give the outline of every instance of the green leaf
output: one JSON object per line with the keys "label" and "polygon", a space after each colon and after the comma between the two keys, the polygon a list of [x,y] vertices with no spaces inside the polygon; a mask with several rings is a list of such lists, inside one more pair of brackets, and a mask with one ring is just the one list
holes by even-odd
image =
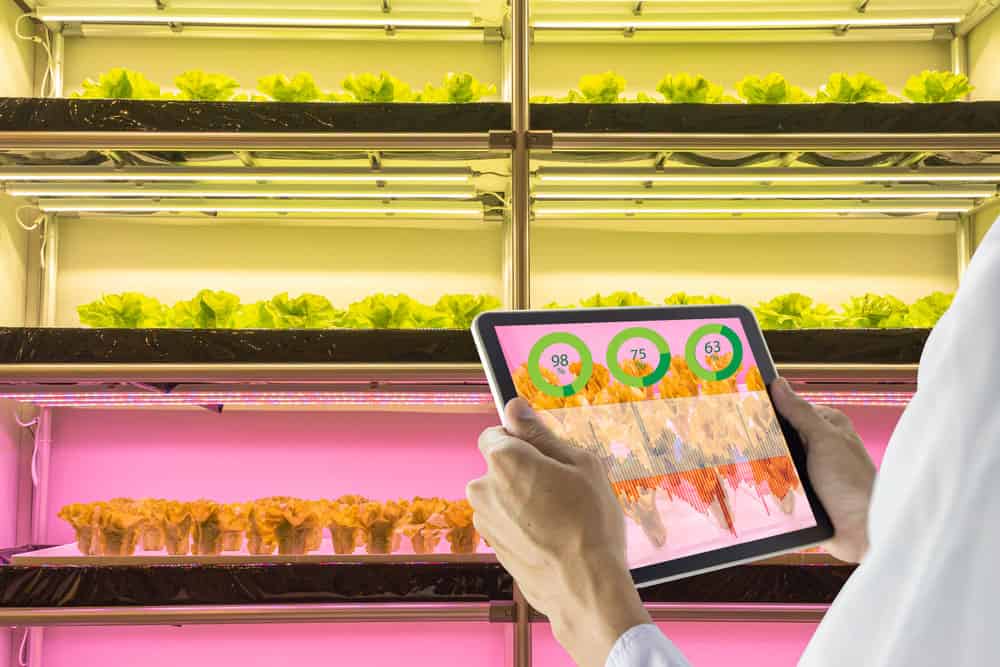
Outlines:
{"label": "green leaf", "polygon": [[436,329],[447,328],[456,328],[448,314],[426,305],[418,303],[411,308],[411,317],[414,328]]}
{"label": "green leaf", "polygon": [[737,91],[742,99],[751,104],[796,104],[813,102],[811,98],[799,87],[791,84],[781,75],[777,73],[772,73],[763,78],[756,76],[749,76],[740,81],[737,85]]}
{"label": "green leaf", "polygon": [[677,292],[665,298],[664,303],[667,305],[696,305],[719,304],[731,304],[731,299],[716,295],[689,295],[683,292]]}
{"label": "green leaf", "polygon": [[930,328],[934,327],[953,302],[954,294],[945,293],[938,291],[919,299],[910,306],[905,322],[906,326],[917,328]]}
{"label": "green leaf", "polygon": [[167,308],[158,300],[136,292],[124,292],[126,293],[105,295],[100,299],[91,303],[79,306],[77,310],[82,324],[99,328],[152,328],[166,326]]}
{"label": "green leaf", "polygon": [[761,303],[754,309],[761,327],[765,329],[785,329],[828,328],[836,326],[840,323],[839,317],[830,307],[824,304],[814,304],[813,299],[800,293],[789,293]]}
{"label": "green leaf", "polygon": [[652,305],[652,303],[637,293],[635,292],[618,291],[605,296],[599,293],[580,301],[581,306],[590,308],[635,306]]}
{"label": "green leaf", "polygon": [[903,325],[908,312],[908,307],[904,302],[890,295],[883,296],[871,293],[858,297],[853,297],[846,303],[842,305],[844,323],[848,326],[862,328],[897,328]]}
{"label": "green leaf", "polygon": [[123,68],[115,68],[101,74],[96,82],[88,78],[82,83],[83,91],[74,95],[74,97],[91,98],[126,99],[159,99],[161,95],[160,86],[146,79],[141,73]]}
{"label": "green leaf", "polygon": [[910,77],[905,85],[903,93],[911,101],[919,103],[937,103],[958,101],[974,89],[966,75],[945,71],[938,71],[924,70],[921,74]]}
{"label": "green leaf", "polygon": [[664,97],[668,103],[719,103],[725,101],[726,96],[722,87],[711,83],[704,76],[685,73],[666,75],[659,83],[657,89]]}
{"label": "green leaf", "polygon": [[577,94],[582,95],[582,100],[571,99],[567,101],[584,101],[590,103],[612,103],[619,102],[626,85],[625,79],[612,71],[600,74],[582,76],[579,82],[579,93],[571,91],[570,98]]}
{"label": "green leaf", "polygon": [[176,77],[175,84],[180,91],[180,98],[185,100],[208,101],[227,101],[232,99],[239,84],[235,79],[223,74],[212,74],[197,70],[190,70]]}
{"label": "green leaf", "polygon": [[171,326],[182,328],[234,328],[234,322],[236,314],[240,306],[240,300],[236,295],[225,291],[206,290],[200,291],[192,300],[179,302],[173,306],[170,315]]}
{"label": "green leaf", "polygon": [[378,76],[371,73],[364,73],[360,75],[351,74],[343,81],[342,86],[348,93],[352,94],[357,102],[374,103],[403,102],[413,101],[414,97],[410,88],[407,84],[385,72],[381,72]]}
{"label": "green leaf", "polygon": [[403,294],[383,294],[379,293],[368,297],[350,305],[344,319],[344,325],[348,327],[367,329],[385,329],[414,328],[418,326],[415,317],[423,317],[417,313],[423,305],[408,296]]}
{"label": "green leaf", "polygon": [[322,94],[311,74],[301,71],[290,80],[283,74],[278,74],[264,77],[258,80],[259,90],[274,100],[281,102],[313,102],[321,99]]}
{"label": "green leaf", "polygon": [[485,97],[496,93],[496,87],[492,84],[486,85],[481,83],[468,73],[448,73],[445,77],[442,87],[435,87],[428,83],[421,94],[417,96],[417,101],[424,102],[451,103],[467,103],[476,102]]}
{"label": "green leaf", "polygon": [[330,328],[340,324],[342,314],[335,310],[330,301],[326,297],[314,294],[305,293],[292,300],[286,292],[276,296],[266,303],[264,307],[273,320],[275,328],[286,329],[305,329]]}
{"label": "green leaf", "polygon": [[272,329],[276,327],[274,319],[267,307],[268,301],[259,301],[254,303],[241,305],[237,310],[233,318],[233,327],[239,329]]}
{"label": "green leaf", "polygon": [[445,315],[448,327],[463,329],[469,328],[474,318],[482,312],[499,309],[501,305],[499,299],[489,295],[452,294],[442,296],[434,306],[435,310]]}
{"label": "green leaf", "polygon": [[890,102],[899,101],[896,97],[890,94],[884,83],[864,73],[849,75],[845,73],[835,73],[830,75],[827,81],[819,90],[816,98],[817,102],[851,103],[868,102]]}

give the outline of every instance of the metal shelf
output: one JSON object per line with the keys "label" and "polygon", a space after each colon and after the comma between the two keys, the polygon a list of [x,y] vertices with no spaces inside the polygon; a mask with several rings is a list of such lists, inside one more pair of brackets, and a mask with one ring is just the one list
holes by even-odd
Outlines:
{"label": "metal shelf", "polygon": [[39,627],[50,626],[113,626],[283,623],[440,622],[514,623],[514,602],[497,601],[483,603],[469,602],[441,603],[392,603],[253,605],[198,605],[107,607],[27,608],[0,608],[0,625]]}
{"label": "metal shelf", "polygon": [[[644,603],[654,622],[782,622],[819,623],[829,608],[827,604],[781,604],[777,603],[745,604],[741,603],[723,604],[653,603]],[[539,612],[532,610],[531,622],[536,623],[547,623],[548,619]]]}

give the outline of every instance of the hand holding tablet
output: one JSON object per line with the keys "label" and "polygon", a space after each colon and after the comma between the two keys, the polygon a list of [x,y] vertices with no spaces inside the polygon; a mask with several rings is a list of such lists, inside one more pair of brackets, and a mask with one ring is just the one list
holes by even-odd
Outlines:
{"label": "hand holding tablet", "polygon": [[601,461],[614,496],[626,517],[626,560],[636,584],[646,585],[821,542],[833,535],[829,519],[812,490],[804,465],[804,453],[796,433],[775,413],[767,388],[776,373],[751,311],[737,306],[673,307],[530,312],[494,312],[481,315],[472,327],[499,411],[517,395],[529,401],[544,422],[566,445],[587,450]]}

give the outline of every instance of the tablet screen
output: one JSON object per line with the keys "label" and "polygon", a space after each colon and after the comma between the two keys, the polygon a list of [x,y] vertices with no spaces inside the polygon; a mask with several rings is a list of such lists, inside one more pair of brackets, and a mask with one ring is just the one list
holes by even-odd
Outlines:
{"label": "tablet screen", "polygon": [[605,462],[610,480],[626,516],[628,563],[632,569],[817,526],[741,322],[738,318],[716,319],[496,326],[496,334],[518,394],[529,401],[555,431],[576,446],[590,450]]}

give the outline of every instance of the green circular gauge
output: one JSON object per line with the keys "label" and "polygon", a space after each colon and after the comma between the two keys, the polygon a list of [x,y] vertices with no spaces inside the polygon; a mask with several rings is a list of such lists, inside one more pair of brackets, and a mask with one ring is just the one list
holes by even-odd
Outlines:
{"label": "green circular gauge", "polygon": [[[686,347],[686,360],[692,372],[698,377],[707,381],[716,381],[728,379],[738,372],[742,362],[743,354],[743,347],[739,337],[731,328],[720,324],[707,324],[695,330],[688,340]],[[704,367],[699,360],[697,355],[699,342],[706,336],[715,334],[721,335],[728,340],[732,347],[733,353],[732,359],[728,366],[718,371]]]}
{"label": "green circular gauge", "polygon": [[[545,394],[554,397],[569,397],[579,392],[585,387],[593,372],[593,359],[590,351],[582,339],[570,333],[564,332],[555,332],[546,335],[539,339],[532,348],[529,355],[527,366],[529,375],[536,387]],[[540,364],[541,358],[545,349],[556,344],[565,344],[570,346],[579,354],[581,366],[580,372],[574,381],[566,385],[557,385],[548,381],[543,374]]]}
{"label": "green circular gauge", "polygon": [[[653,385],[665,376],[669,369],[671,360],[671,355],[667,341],[658,333],[651,329],[643,327],[631,327],[621,331],[610,341],[607,353],[607,363],[610,373],[618,380],[624,384],[635,387],[643,388]],[[633,338],[637,338],[652,342],[659,354],[659,361],[653,372],[641,377],[632,376],[625,372],[618,359],[618,352],[625,342]]]}

